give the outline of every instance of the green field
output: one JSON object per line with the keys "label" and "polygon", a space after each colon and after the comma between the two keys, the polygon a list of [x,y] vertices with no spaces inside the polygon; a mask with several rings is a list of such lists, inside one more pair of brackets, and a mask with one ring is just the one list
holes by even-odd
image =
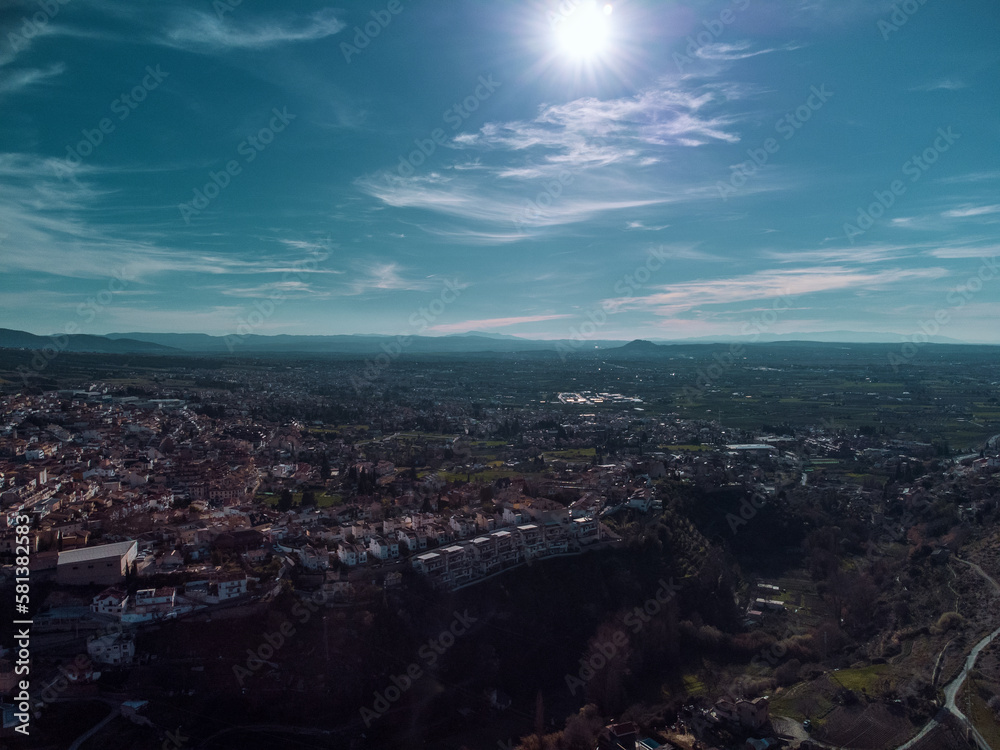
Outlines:
{"label": "green field", "polygon": [[[338,494],[331,495],[325,493],[316,495],[316,507],[323,508],[340,505],[343,501],[342,497]],[[266,504],[273,507],[277,506],[279,498],[279,493],[258,493],[255,500]],[[302,493],[298,492],[293,493],[293,507],[301,505]]]}
{"label": "green field", "polygon": [[545,462],[554,461],[587,462],[593,459],[597,451],[593,448],[584,448],[582,449],[572,449],[543,452]]}
{"label": "green field", "polygon": [[891,669],[888,664],[877,664],[861,668],[841,670],[830,673],[830,678],[836,683],[855,692],[865,691],[870,694],[874,693],[879,683],[887,677],[892,678]]}

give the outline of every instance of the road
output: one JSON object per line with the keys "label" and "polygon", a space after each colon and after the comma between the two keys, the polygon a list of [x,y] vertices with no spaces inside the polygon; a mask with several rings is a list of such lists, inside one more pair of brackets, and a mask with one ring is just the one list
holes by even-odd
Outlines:
{"label": "road", "polygon": [[[973,668],[978,657],[982,650],[994,640],[1000,633],[1000,626],[973,647],[967,658],[963,669],[957,677],[944,688],[946,702],[938,716],[945,712],[950,713],[956,717],[971,730],[982,748],[989,748],[988,744],[974,727],[972,723],[956,705],[955,699],[963,683]],[[899,747],[895,750],[908,750],[942,722],[936,717],[931,719],[915,737]],[[956,560],[972,568],[982,577],[989,582],[996,594],[1000,595],[1000,585],[977,564],[963,560]]]}
{"label": "road", "polygon": [[70,745],[68,750],[79,750],[82,744],[89,739],[115,718],[119,715],[119,710],[116,706],[112,706],[109,715],[78,738]]}

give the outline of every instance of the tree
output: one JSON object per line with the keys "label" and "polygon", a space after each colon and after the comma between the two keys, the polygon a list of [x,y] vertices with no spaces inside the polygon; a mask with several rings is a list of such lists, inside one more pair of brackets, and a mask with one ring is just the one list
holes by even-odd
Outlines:
{"label": "tree", "polygon": [[290,489],[286,488],[281,491],[277,505],[277,509],[282,512],[290,510],[293,504],[293,495]]}
{"label": "tree", "polygon": [[301,507],[314,507],[317,503],[315,496],[315,493],[311,490],[305,490],[302,495],[301,502]]}

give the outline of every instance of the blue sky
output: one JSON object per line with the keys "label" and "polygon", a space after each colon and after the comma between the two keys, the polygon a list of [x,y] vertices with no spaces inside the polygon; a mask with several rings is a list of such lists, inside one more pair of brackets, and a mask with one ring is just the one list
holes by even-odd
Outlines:
{"label": "blue sky", "polygon": [[542,338],[567,338],[588,320],[593,338],[674,338],[842,330],[891,332],[908,338],[923,330],[963,341],[1000,343],[1000,92],[999,6],[993,0],[885,2],[881,0],[624,1],[594,5],[584,0],[312,3],[217,0],[141,5],[109,0],[44,0],[5,5],[0,23],[0,326],[36,332],[375,333],[439,335],[474,330]]}

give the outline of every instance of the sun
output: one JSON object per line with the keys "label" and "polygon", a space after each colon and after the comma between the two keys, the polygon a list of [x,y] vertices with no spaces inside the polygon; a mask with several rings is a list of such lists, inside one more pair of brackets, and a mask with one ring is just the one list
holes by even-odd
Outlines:
{"label": "sun", "polygon": [[556,42],[561,52],[574,59],[583,60],[599,56],[607,50],[611,28],[610,19],[613,9],[610,4],[599,7],[597,3],[586,0],[579,0],[578,4],[562,13],[555,27]]}

